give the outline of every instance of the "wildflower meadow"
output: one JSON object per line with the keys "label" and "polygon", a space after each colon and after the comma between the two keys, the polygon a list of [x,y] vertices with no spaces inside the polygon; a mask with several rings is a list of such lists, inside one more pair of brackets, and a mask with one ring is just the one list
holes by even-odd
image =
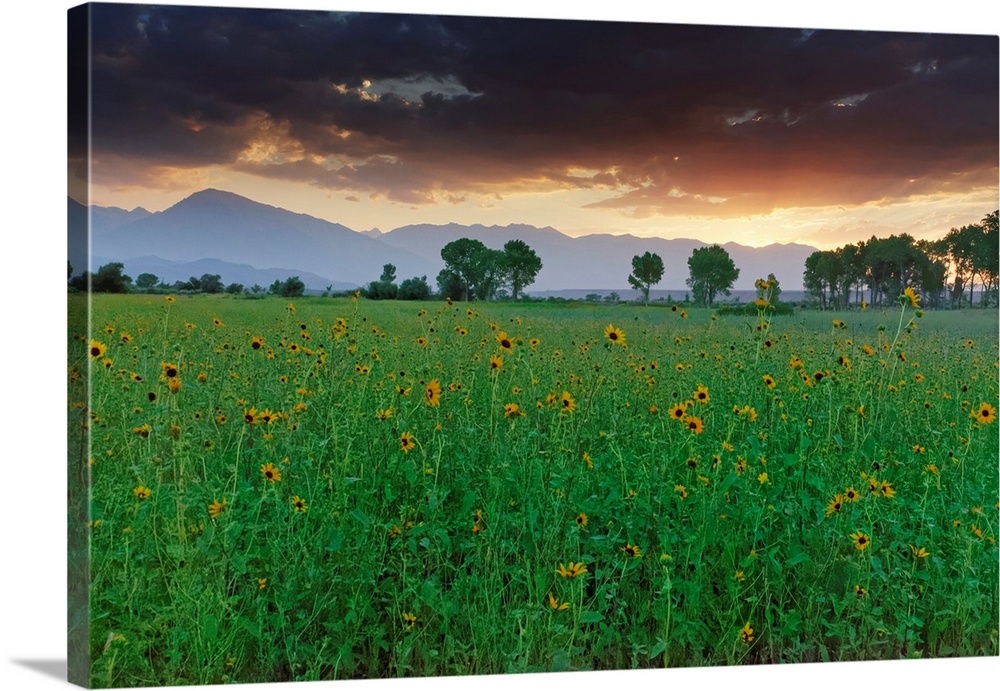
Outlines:
{"label": "wildflower meadow", "polygon": [[909,293],[887,310],[719,315],[709,309],[672,306],[367,301],[360,298],[245,299],[225,296],[71,295],[69,301],[92,299],[91,328],[70,334],[70,375],[70,472],[90,488],[71,510],[88,541],[86,646],[92,686],[111,687],[998,655],[998,347],[996,310],[922,313],[919,294]]}

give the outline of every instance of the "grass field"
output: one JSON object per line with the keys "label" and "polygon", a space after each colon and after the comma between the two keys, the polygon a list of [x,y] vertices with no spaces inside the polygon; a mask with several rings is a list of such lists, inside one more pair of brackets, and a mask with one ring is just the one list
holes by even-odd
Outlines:
{"label": "grass field", "polygon": [[106,687],[983,655],[998,655],[998,327],[996,311],[920,314],[907,300],[895,310],[744,318],[670,307],[413,303],[311,298],[295,300],[95,295],[91,333],[70,341],[71,425],[89,424],[91,448],[81,456],[92,487],[86,520],[90,547],[89,683]]}

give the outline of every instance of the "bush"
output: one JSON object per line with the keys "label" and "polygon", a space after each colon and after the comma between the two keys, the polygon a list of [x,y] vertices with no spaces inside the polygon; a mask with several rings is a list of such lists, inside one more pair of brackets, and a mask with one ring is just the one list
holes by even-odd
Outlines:
{"label": "bush", "polygon": [[429,300],[431,297],[431,290],[427,280],[426,275],[418,278],[416,277],[404,280],[399,287],[398,294],[398,299],[405,300]]}
{"label": "bush", "polygon": [[398,288],[394,282],[381,281],[373,281],[366,287],[361,290],[362,294],[365,298],[375,300],[385,300],[397,298]]}

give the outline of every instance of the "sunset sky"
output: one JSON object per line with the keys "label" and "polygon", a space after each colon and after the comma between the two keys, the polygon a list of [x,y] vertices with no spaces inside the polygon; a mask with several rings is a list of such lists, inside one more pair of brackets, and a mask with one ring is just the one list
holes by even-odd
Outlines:
{"label": "sunset sky", "polygon": [[417,223],[548,224],[570,235],[606,232],[758,245],[796,241],[828,248],[893,231],[937,238],[951,227],[977,221],[998,206],[998,39],[994,36],[512,19],[224,8],[103,5],[93,14],[93,123],[91,204],[162,210],[197,190],[214,187],[363,230]]}

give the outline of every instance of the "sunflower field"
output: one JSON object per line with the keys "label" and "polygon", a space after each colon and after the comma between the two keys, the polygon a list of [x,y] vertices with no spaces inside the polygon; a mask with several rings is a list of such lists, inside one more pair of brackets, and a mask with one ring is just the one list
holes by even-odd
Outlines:
{"label": "sunflower field", "polygon": [[920,312],[918,295],[901,296],[896,310],[719,317],[708,310],[658,306],[367,301],[343,298],[263,299],[95,294],[89,331],[70,333],[70,379],[71,475],[90,488],[71,515],[88,543],[86,649],[92,686],[109,687],[998,655],[998,351],[996,311]]}

